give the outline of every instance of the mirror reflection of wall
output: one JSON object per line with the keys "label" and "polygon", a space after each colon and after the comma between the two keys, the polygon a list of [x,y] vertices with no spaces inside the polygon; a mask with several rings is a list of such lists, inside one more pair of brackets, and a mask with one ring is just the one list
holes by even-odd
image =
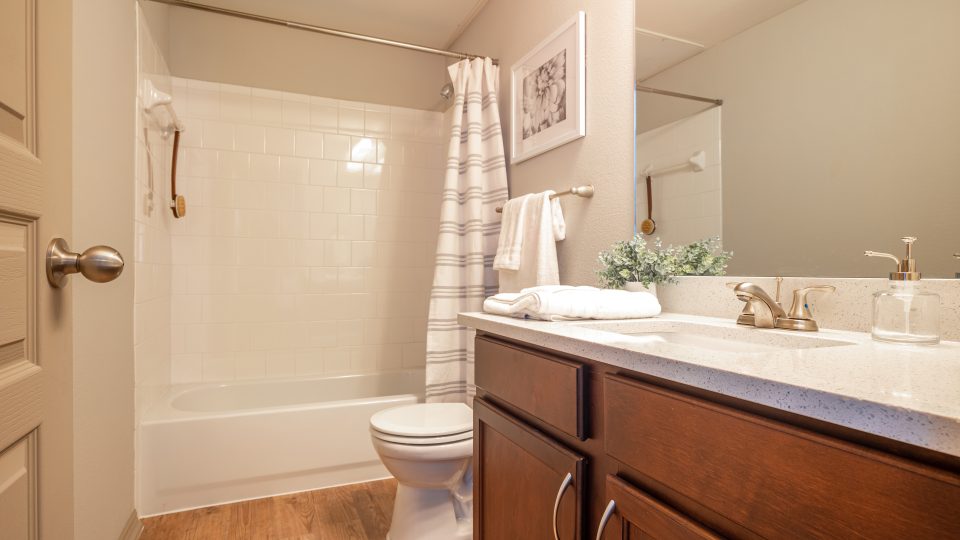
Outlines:
{"label": "mirror reflection of wall", "polygon": [[960,142],[960,4],[954,0],[842,0],[743,0],[736,7],[707,0],[680,0],[666,4],[655,0],[637,0],[637,80],[644,86],[724,100],[722,106],[643,92],[637,92],[637,220],[647,217],[643,168],[687,157],[702,146],[708,163],[703,172],[682,171],[653,180],[654,219],[664,244],[687,242],[721,231],[724,247],[736,252],[728,271],[742,275],[884,277],[889,270],[881,262],[863,257],[865,248],[899,253],[901,235],[919,236],[915,251],[924,277],[954,277],[960,266],[952,254],[960,250],[960,176],[955,157]]}

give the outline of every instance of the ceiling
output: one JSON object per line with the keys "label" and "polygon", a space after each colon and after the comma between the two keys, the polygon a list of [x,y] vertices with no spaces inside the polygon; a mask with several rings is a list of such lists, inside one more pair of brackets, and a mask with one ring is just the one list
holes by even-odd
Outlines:
{"label": "ceiling", "polygon": [[803,2],[802,0],[636,0],[636,72],[638,80],[643,80],[785,11]]}
{"label": "ceiling", "polygon": [[310,24],[438,48],[448,48],[486,3],[486,0],[272,0],[196,0],[202,3],[239,11]]}

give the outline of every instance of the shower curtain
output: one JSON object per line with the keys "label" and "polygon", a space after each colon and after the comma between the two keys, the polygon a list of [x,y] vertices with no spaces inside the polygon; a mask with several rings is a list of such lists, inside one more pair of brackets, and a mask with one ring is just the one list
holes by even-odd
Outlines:
{"label": "shower curtain", "polygon": [[473,376],[474,350],[474,332],[458,324],[457,313],[463,311],[480,311],[485,297],[497,292],[497,277],[492,265],[500,228],[500,217],[494,210],[508,199],[508,187],[497,97],[499,68],[488,58],[478,58],[451,65],[449,71],[455,92],[450,128],[433,286],[431,293],[427,334],[426,371],[426,400],[432,402],[472,402],[475,391]]}

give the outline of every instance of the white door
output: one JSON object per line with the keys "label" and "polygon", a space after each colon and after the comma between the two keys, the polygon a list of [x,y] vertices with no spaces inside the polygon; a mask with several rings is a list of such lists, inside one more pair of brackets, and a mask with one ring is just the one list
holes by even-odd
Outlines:
{"label": "white door", "polygon": [[73,536],[71,288],[53,289],[45,279],[44,252],[51,237],[71,238],[71,27],[72,5],[69,0],[0,0],[0,538],[7,540],[38,538],[67,540]]}

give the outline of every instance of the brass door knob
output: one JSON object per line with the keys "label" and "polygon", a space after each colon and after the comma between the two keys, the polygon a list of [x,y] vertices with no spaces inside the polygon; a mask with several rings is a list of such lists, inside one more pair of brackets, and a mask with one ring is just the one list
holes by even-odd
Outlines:
{"label": "brass door knob", "polygon": [[46,272],[49,283],[56,289],[65,286],[68,275],[78,273],[90,280],[97,283],[105,283],[113,280],[121,274],[124,264],[121,254],[116,250],[108,246],[99,245],[89,248],[81,254],[71,252],[67,242],[61,238],[54,238],[48,246],[46,257]]}

